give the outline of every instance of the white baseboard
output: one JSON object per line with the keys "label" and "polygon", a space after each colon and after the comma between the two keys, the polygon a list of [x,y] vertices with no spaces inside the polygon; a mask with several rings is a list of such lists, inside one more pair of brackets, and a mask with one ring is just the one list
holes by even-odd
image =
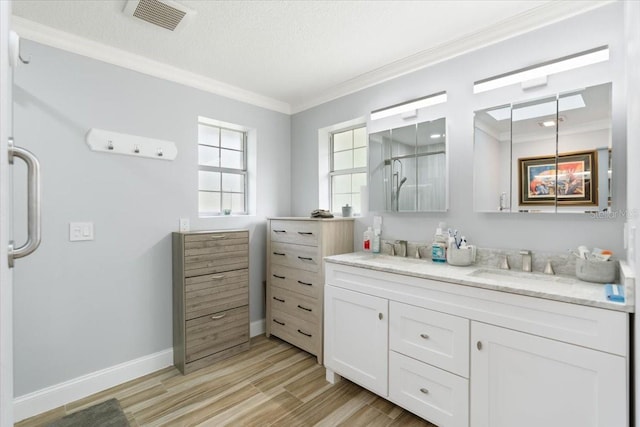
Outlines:
{"label": "white baseboard", "polygon": [[52,386],[18,397],[14,399],[14,423],[77,400],[164,368],[173,364],[173,349],[168,349],[156,353],[126,362],[98,371]]}
{"label": "white baseboard", "polygon": [[265,333],[266,330],[265,325],[265,319],[260,319],[262,320],[255,321],[250,323],[250,337],[254,337]]}
{"label": "white baseboard", "polygon": [[[164,368],[173,364],[173,349],[168,349],[157,353],[146,356],[95,372],[21,396],[14,399],[14,422],[18,422],[27,418],[31,417],[112,387]],[[265,318],[250,323],[250,336],[254,337],[265,333]]]}

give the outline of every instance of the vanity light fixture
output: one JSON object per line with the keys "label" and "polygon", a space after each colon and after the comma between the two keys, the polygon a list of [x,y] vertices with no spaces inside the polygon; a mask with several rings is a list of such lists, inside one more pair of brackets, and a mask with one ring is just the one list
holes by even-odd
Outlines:
{"label": "vanity light fixture", "polygon": [[549,75],[558,73],[605,61],[609,60],[609,49],[607,45],[599,47],[564,57],[521,69],[501,75],[474,82],[474,94],[480,93],[507,86],[514,84],[535,81]]}
{"label": "vanity light fixture", "polygon": [[447,95],[445,91],[414,100],[386,107],[382,109],[376,110],[371,113],[371,120],[376,120],[408,112],[419,110],[419,109],[446,102],[447,100]]}

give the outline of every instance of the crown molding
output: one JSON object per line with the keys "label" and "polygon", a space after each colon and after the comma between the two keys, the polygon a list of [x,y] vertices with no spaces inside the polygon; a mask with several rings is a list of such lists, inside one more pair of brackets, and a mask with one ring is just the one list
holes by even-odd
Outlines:
{"label": "crown molding", "polygon": [[325,91],[318,97],[297,103],[292,103],[292,115],[322,104],[433,65],[523,34],[606,5],[615,2],[615,0],[581,1],[555,0],[505,20],[491,27],[465,36],[389,64],[361,75],[337,85]]}
{"label": "crown molding", "polygon": [[14,15],[11,19],[12,29],[25,39],[118,66],[139,72],[148,75],[205,91],[211,93],[256,106],[286,114],[291,114],[290,104],[268,97],[194,73],[122,50],[37,23]]}

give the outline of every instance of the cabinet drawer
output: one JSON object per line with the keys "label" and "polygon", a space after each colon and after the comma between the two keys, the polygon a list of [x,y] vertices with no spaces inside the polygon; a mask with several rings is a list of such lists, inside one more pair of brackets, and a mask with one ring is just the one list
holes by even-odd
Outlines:
{"label": "cabinet drawer", "polygon": [[186,321],[186,362],[190,362],[215,353],[246,342],[249,340],[248,320],[249,315],[248,306],[242,307]]}
{"label": "cabinet drawer", "polygon": [[314,325],[319,325],[321,318],[320,302],[316,299],[293,292],[286,289],[273,286],[271,289],[271,306],[273,310],[284,312],[299,319]]}
{"label": "cabinet drawer", "polygon": [[311,220],[307,221],[300,221],[272,220],[270,228],[271,232],[270,238],[272,242],[276,242],[291,243],[312,246],[317,246],[319,239],[320,224],[316,221]]}
{"label": "cabinet drawer", "polygon": [[389,355],[389,399],[437,425],[444,427],[469,427],[469,403],[468,380],[392,351]]}
{"label": "cabinet drawer", "polygon": [[390,348],[398,352],[454,373],[469,378],[469,320],[467,319],[392,301],[390,301]]}
{"label": "cabinet drawer", "polygon": [[272,243],[270,256],[271,264],[276,264],[300,269],[317,273],[320,273],[321,259],[318,248],[309,246],[297,245],[285,243]]}
{"label": "cabinet drawer", "polygon": [[319,298],[321,289],[323,285],[321,274],[283,266],[275,263],[271,263],[270,268],[270,275],[269,279],[271,285],[297,292],[310,297]]}
{"label": "cabinet drawer", "polygon": [[222,311],[243,306],[248,305],[248,269],[244,269],[215,274],[187,278],[185,281],[186,285],[185,290],[185,317],[187,320]]}
{"label": "cabinet drawer", "polygon": [[187,250],[211,247],[217,247],[241,244],[248,244],[248,231],[235,231],[233,232],[199,233],[189,234],[184,235],[185,249]]}
{"label": "cabinet drawer", "polygon": [[244,245],[243,249],[224,251],[217,251],[212,253],[196,255],[185,256],[184,261],[185,277],[190,277],[248,268],[248,245]]}
{"label": "cabinet drawer", "polygon": [[273,307],[271,313],[271,333],[312,354],[317,355],[319,351],[321,339],[319,326],[294,317],[285,312],[278,310]]}

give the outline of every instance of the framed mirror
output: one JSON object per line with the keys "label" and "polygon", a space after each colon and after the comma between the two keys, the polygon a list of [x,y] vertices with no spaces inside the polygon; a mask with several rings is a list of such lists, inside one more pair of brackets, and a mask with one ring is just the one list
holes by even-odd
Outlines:
{"label": "framed mirror", "polygon": [[369,135],[369,203],[371,211],[402,212],[418,212],[445,211],[447,207],[446,128],[446,118],[376,132]]}
{"label": "framed mirror", "polygon": [[478,212],[591,212],[608,210],[611,205],[611,158],[612,154],[611,121],[611,84],[608,83],[531,101],[495,107],[475,112],[474,125],[474,210]]}

